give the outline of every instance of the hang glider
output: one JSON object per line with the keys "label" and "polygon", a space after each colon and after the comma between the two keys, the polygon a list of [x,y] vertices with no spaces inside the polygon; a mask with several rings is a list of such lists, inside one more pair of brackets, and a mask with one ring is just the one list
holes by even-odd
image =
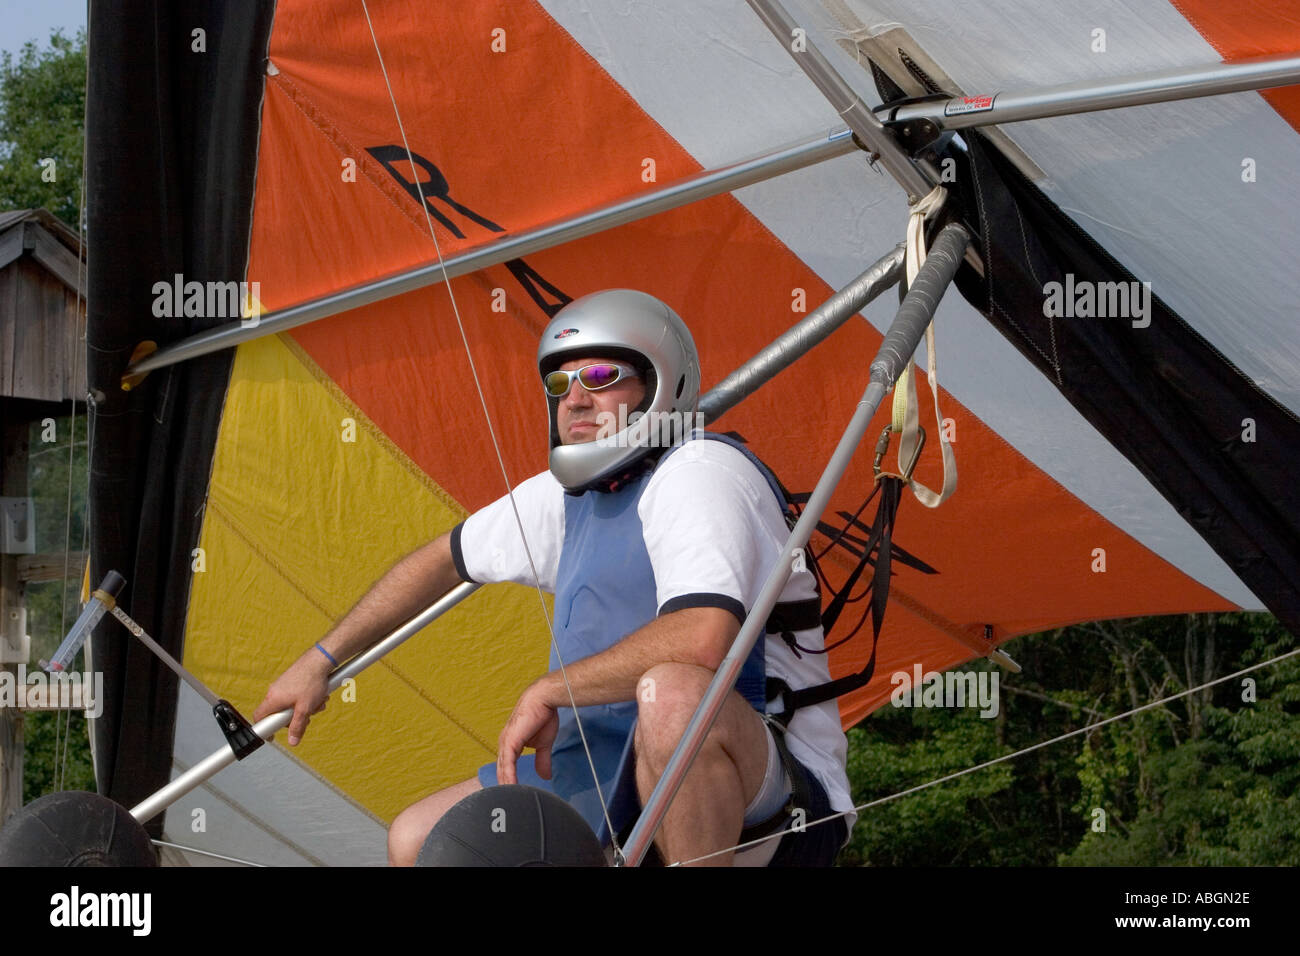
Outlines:
{"label": "hang glider", "polygon": [[[848,726],[889,698],[891,672],[951,668],[1021,634],[1097,618],[1267,607],[1294,630],[1300,625],[1300,503],[1293,478],[1300,446],[1300,328],[1295,321],[1300,99],[1296,86],[1256,93],[1255,85],[1295,83],[1300,31],[1282,0],[1262,0],[1237,17],[1204,0],[1058,3],[852,0],[780,5],[672,0],[639,8],[555,0],[484,4],[284,0],[221,6],[183,2],[91,11],[88,152],[90,385],[94,399],[91,578],[119,569],[130,614],[207,684],[249,714],[274,676],[344,613],[390,564],[507,490],[469,375],[466,345],[480,372],[488,417],[512,485],[545,468],[546,433],[532,362],[539,330],[565,301],[604,287],[642,288],[668,302],[690,325],[702,354],[705,391],[723,380],[900,243],[913,200],[945,184],[949,214],[974,237],[967,262],[937,309],[942,409],[961,468],[960,491],[935,511],[904,502],[895,542],[938,573],[897,564],[873,683],[840,702]],[[382,863],[385,825],[405,805],[487,761],[515,696],[546,661],[546,626],[530,591],[504,586],[466,600],[365,673],[296,751],[268,746],[182,797],[153,828],[172,842],[268,864]],[[883,296],[719,418],[717,427],[740,435],[796,493],[811,493],[859,400],[895,305]],[[93,737],[100,791],[131,807],[223,746],[204,701],[121,634],[100,629],[92,649],[111,691]],[[869,442],[849,462],[826,513],[853,512],[873,483]],[[245,282],[256,316],[206,308],[210,284]],[[860,670],[871,646],[851,641],[832,656],[833,674]],[[1145,84],[1083,114],[1079,97],[1137,78]],[[1169,96],[1194,73],[1206,80],[1196,99],[1144,100],[1161,83]],[[923,455],[916,476],[933,488],[943,483],[938,455]],[[811,47],[826,61],[820,81],[798,59]],[[834,548],[826,560],[841,577],[856,557]],[[205,307],[185,309],[193,281]]]}

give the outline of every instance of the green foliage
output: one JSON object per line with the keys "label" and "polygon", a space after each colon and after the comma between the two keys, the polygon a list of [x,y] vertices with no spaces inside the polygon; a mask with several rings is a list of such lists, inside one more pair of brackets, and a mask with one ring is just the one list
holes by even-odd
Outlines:
{"label": "green foliage", "polygon": [[[1300,745],[1300,709],[1295,704],[1300,685],[1300,663],[1293,658],[1252,674],[1257,700],[1249,701],[1241,680],[1228,682],[1142,716],[1143,722],[1127,729],[1111,724],[1079,761],[1082,767],[1126,754],[1122,772],[1114,773],[1089,796],[1098,806],[1119,808],[1106,832],[1091,834],[1076,847],[1061,854],[1061,863],[1091,865],[1274,865],[1300,862],[1300,807],[1295,796]],[[1230,672],[1289,650],[1294,642],[1270,618],[1227,614],[1188,628],[1189,634],[1225,652],[1219,672]],[[1132,654],[1152,656],[1171,642],[1167,633],[1140,634]]]}
{"label": "green foliage", "polygon": [[[49,49],[40,50],[34,42],[27,42],[17,59],[6,51],[0,61],[0,210],[45,207],[76,230],[77,226],[84,133],[86,70],[87,66],[84,30],[71,40],[57,30],[51,34]],[[53,167],[41,165],[45,159],[53,159]]]}
{"label": "green foliage", "polygon": [[23,799],[25,804],[46,794],[62,790],[96,790],[85,719],[80,712],[30,711],[24,715],[25,746],[24,751]]}
{"label": "green foliage", "polygon": [[[1083,829],[1069,814],[1079,789],[1070,774],[1070,752],[1047,747],[863,811],[840,864],[901,865],[1051,865],[1055,847]],[[999,714],[983,719],[975,709],[908,709],[886,704],[863,725],[850,733],[849,776],[856,804],[893,795],[1031,745],[1080,724],[1077,701],[1057,702],[1008,693],[1006,679],[1000,680]],[[1052,645],[1040,642],[1035,648],[1022,647],[1030,659],[1054,657]],[[984,661],[968,669],[987,672],[993,668]]]}
{"label": "green foliage", "polygon": [[[878,865],[975,865],[1001,861],[996,839],[1002,824],[1000,806],[1014,779],[1010,766],[998,765],[862,812],[849,847],[841,854],[841,863],[868,863]],[[897,793],[915,784],[943,777],[995,757],[1000,753],[993,724],[966,710],[950,715],[947,721],[934,720],[934,711],[902,711],[887,705],[878,721],[907,726],[912,732],[897,740],[881,740],[858,728],[851,732],[849,771],[858,803]],[[972,826],[972,813],[980,825]]]}
{"label": "green foliage", "polygon": [[[1300,862],[1300,655],[1253,672],[1254,702],[1240,677],[1182,697],[1001,763],[865,810],[839,863],[881,865],[1294,865]],[[973,710],[897,709],[887,704],[850,735],[849,774],[857,804],[885,797],[1186,690],[1291,650],[1296,641],[1269,615],[1225,614],[1096,623],[1020,639],[1006,648],[1025,668],[1020,675],[1003,674],[998,719],[982,720]],[[1097,809],[1105,812],[1105,832],[1092,831]]]}

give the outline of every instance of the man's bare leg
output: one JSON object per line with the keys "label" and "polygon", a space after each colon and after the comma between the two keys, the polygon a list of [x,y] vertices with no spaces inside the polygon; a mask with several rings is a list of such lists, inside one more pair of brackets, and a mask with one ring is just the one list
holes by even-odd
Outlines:
{"label": "man's bare leg", "polygon": [[431,829],[451,807],[469,795],[484,788],[475,777],[434,793],[405,809],[395,818],[389,830],[388,841],[389,866],[413,866]]}
{"label": "man's bare leg", "polygon": [[[733,690],[671,805],[655,840],[661,857],[667,862],[687,860],[735,845],[742,828],[745,809],[757,794],[767,768],[767,730],[754,708]],[[644,675],[638,689],[638,720],[636,739],[638,792],[644,804],[658,781],[714,674],[709,669],[691,664],[671,663],[655,666]],[[704,861],[699,865],[732,866],[734,853],[728,852]]]}

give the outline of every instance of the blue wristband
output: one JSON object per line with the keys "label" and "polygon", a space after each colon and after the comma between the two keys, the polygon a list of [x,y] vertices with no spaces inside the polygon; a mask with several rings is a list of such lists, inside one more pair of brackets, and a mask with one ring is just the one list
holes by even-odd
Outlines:
{"label": "blue wristband", "polygon": [[315,646],[334,666],[338,667],[338,661],[322,646],[320,642],[316,642]]}

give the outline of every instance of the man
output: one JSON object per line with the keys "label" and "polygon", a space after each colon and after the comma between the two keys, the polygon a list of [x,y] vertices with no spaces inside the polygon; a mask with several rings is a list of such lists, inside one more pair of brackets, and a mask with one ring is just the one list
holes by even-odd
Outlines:
{"label": "man", "polygon": [[[551,670],[523,691],[500,737],[498,759],[476,777],[434,794],[402,812],[390,828],[389,855],[394,864],[412,864],[429,830],[453,804],[485,785],[521,782],[549,788],[574,804],[606,840],[606,822],[623,831],[652,790],[789,534],[775,482],[757,460],[737,443],[701,433],[665,449],[659,440],[694,415],[700,370],[693,340],[681,319],[661,301],[637,291],[610,290],[581,298],[560,311],[542,334],[537,361],[550,404],[551,466],[499,500],[393,567],[340,623],[271,686],[255,717],[294,707],[288,742],[297,744],[311,715],[324,706],[326,679],[335,662],[353,656],[462,580],[536,582],[555,594]],[[805,829],[796,825],[851,807],[844,767],[846,744],[834,701],[796,711],[786,730],[764,718],[769,678],[796,688],[827,682],[815,581],[808,570],[793,573],[775,612],[671,805],[655,842],[662,860],[683,861],[710,854],[707,864],[830,864],[847,831],[845,820]],[[782,830],[792,831],[736,855],[728,849],[741,841]]]}

